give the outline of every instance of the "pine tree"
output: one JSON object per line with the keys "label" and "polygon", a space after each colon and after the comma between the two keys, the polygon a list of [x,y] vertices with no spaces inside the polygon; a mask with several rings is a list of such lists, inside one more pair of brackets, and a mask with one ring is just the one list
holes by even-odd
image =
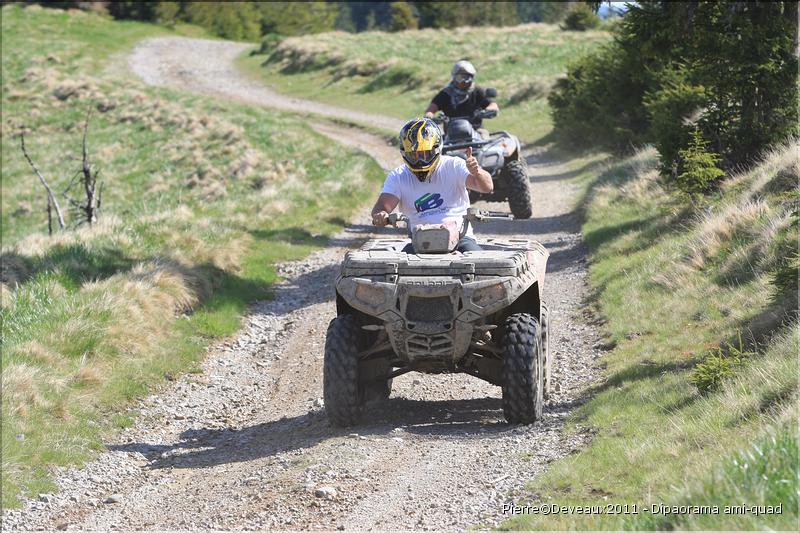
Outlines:
{"label": "pine tree", "polygon": [[703,138],[699,129],[695,128],[690,142],[687,148],[679,151],[679,165],[681,170],[676,179],[677,186],[683,191],[693,197],[698,197],[709,190],[715,181],[724,176],[724,172],[717,166],[720,160],[719,155],[708,150],[709,143]]}

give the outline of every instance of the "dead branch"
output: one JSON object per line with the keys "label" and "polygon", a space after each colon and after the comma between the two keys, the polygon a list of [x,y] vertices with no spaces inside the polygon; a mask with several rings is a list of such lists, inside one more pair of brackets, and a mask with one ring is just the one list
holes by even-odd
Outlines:
{"label": "dead branch", "polygon": [[82,170],[78,170],[72,177],[67,185],[61,193],[62,197],[69,199],[68,194],[72,188],[78,181],[78,179],[82,172]]}
{"label": "dead branch", "polygon": [[[24,137],[24,132],[20,132],[21,148],[25,157],[47,192],[48,198],[48,213],[50,213],[51,204],[55,209],[60,228],[65,229],[66,225],[60,207],[52,190],[49,185],[28,154],[25,146]],[[49,219],[48,226],[51,235],[52,233],[52,225]],[[50,220],[50,215],[47,216]]]}
{"label": "dead branch", "polygon": [[86,216],[86,220],[90,225],[97,221],[97,212],[99,205],[97,194],[97,173],[92,173],[89,161],[87,143],[88,127],[91,114],[91,109],[87,114],[84,126],[82,149],[83,156],[82,161],[83,183],[86,196],[86,203],[83,207]]}
{"label": "dead branch", "polygon": [[48,235],[52,236],[53,231],[52,224],[52,206],[51,201],[49,196],[48,195],[47,202],[47,215],[48,231]]}

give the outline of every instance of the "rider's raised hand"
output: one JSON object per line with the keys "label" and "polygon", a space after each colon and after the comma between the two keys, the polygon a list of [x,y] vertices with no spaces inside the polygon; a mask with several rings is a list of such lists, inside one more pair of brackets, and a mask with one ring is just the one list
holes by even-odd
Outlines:
{"label": "rider's raised hand", "polygon": [[468,147],[466,151],[466,164],[470,175],[475,176],[479,173],[480,167],[477,160],[473,155],[472,151],[472,147]]}

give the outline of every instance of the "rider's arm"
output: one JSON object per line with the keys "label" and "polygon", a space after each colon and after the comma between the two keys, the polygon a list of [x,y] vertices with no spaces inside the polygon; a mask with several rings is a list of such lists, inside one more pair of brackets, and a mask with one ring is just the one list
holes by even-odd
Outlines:
{"label": "rider's arm", "polygon": [[382,227],[386,225],[388,214],[392,212],[397,206],[399,202],[399,198],[391,194],[382,192],[379,196],[372,210],[372,221],[374,225]]}
{"label": "rider's arm", "polygon": [[424,114],[425,117],[433,117],[434,114],[439,111],[439,106],[436,104],[432,102],[427,109]]}
{"label": "rider's arm", "polygon": [[495,102],[491,102],[483,109],[488,110],[495,110],[499,111],[499,107],[497,103]]}
{"label": "rider's arm", "polygon": [[485,170],[479,167],[478,173],[469,175],[466,180],[466,188],[483,193],[489,193],[493,192],[493,182],[490,174]]}

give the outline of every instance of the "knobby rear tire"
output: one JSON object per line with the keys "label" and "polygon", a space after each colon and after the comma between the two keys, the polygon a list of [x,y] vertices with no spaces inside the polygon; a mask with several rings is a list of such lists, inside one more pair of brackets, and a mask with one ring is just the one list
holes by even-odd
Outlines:
{"label": "knobby rear tire", "polygon": [[502,387],[502,399],[504,415],[508,422],[529,424],[541,420],[543,408],[543,357],[539,324],[535,317],[525,312],[508,316],[503,325],[502,350],[503,354]]}
{"label": "knobby rear tire", "polygon": [[525,164],[521,160],[508,161],[503,170],[508,199],[509,206],[512,213],[516,219],[527,219],[532,216],[531,197],[530,185]]}

